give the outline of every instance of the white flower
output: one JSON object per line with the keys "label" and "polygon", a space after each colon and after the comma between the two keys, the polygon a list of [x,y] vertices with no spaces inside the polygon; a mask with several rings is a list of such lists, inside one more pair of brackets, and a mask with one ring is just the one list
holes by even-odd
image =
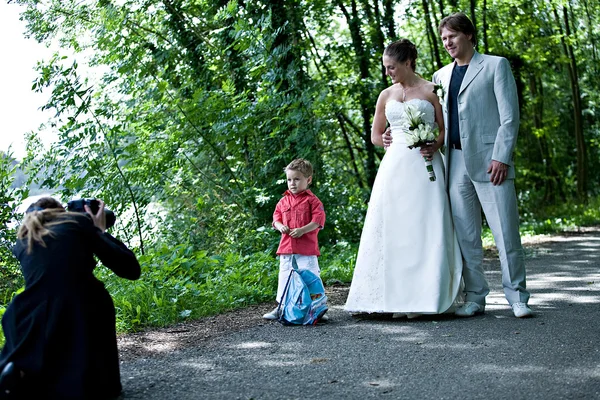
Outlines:
{"label": "white flower", "polygon": [[439,99],[440,102],[443,106],[444,102],[445,92],[444,88],[442,84],[436,84],[435,86],[434,84],[434,89],[433,91]]}
{"label": "white flower", "polygon": [[428,124],[420,124],[418,128],[417,127],[418,135],[421,141],[426,142],[434,141],[437,135],[436,136],[435,132],[432,127]]}
{"label": "white flower", "polygon": [[416,107],[410,104],[405,104],[405,111],[406,117],[403,121],[403,123],[407,129],[412,130],[416,129],[421,124],[424,122],[423,118],[425,114],[417,109]]}
{"label": "white flower", "polygon": [[435,140],[437,136],[437,129],[436,129],[424,120],[425,113],[420,111],[410,104],[405,104],[405,112],[406,116],[402,121],[402,128],[405,133],[407,144],[409,148],[418,147]]}
{"label": "white flower", "polygon": [[405,133],[406,138],[406,142],[409,148],[411,147],[415,147],[416,144],[420,142],[419,132],[416,130],[410,131],[412,130],[406,130]]}
{"label": "white flower", "polygon": [[[409,149],[411,149],[424,146],[435,141],[438,135],[437,127],[432,124],[427,123],[424,118],[425,114],[409,104],[405,104],[405,117],[402,121],[402,128],[405,134],[406,142]],[[436,179],[435,173],[433,167],[432,161],[424,156],[426,168],[430,181],[435,181]]]}

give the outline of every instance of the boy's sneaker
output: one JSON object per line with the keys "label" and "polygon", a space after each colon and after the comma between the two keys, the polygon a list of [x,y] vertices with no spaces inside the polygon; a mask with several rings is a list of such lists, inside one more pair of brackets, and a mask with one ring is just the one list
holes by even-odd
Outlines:
{"label": "boy's sneaker", "polygon": [[279,311],[279,307],[276,307],[275,309],[270,312],[263,315],[263,318],[267,320],[274,320],[278,319],[280,315]]}

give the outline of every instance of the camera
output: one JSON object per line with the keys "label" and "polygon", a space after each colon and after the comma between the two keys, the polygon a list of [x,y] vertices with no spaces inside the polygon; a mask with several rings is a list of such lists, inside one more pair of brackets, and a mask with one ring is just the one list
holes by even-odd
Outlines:
{"label": "camera", "polygon": [[[83,199],[72,200],[67,203],[67,210],[70,212],[79,212],[86,213],[84,205],[88,205],[94,215],[98,211],[99,207],[99,200],[92,198],[85,198]],[[105,207],[104,209],[106,217],[106,227],[107,229],[113,226],[116,221],[116,217],[114,212]]]}

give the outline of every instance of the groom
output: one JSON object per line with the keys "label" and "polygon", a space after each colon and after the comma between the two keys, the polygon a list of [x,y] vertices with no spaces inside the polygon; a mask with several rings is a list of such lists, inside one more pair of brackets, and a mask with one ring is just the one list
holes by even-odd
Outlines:
{"label": "groom", "polygon": [[513,153],[517,138],[519,123],[519,109],[515,81],[508,62],[505,58],[479,54],[474,48],[476,41],[476,30],[469,18],[460,12],[446,17],[440,22],[439,30],[444,46],[454,61],[433,74],[433,82],[442,85],[445,93],[443,111],[446,130],[446,180],[448,187],[454,224],[464,261],[463,274],[465,285],[465,303],[455,311],[457,316],[470,317],[484,312],[489,287],[482,267],[483,255],[481,236],[481,211],[482,207],[499,251],[505,297],[511,305],[515,317],[529,317],[534,315],[528,305],[529,294],[526,290],[526,277],[523,252],[521,244],[514,178]]}

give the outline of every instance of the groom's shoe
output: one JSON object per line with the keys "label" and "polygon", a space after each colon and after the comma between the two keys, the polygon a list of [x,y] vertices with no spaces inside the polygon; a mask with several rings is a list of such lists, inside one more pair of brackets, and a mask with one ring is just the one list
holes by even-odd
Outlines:
{"label": "groom's shoe", "polygon": [[455,311],[455,315],[459,317],[472,317],[476,315],[480,315],[484,313],[485,306],[474,302],[466,302]]}
{"label": "groom's shoe", "polygon": [[525,318],[532,317],[533,313],[530,307],[525,303],[521,302],[516,302],[518,303],[513,303],[511,306],[515,317],[520,318]]}

